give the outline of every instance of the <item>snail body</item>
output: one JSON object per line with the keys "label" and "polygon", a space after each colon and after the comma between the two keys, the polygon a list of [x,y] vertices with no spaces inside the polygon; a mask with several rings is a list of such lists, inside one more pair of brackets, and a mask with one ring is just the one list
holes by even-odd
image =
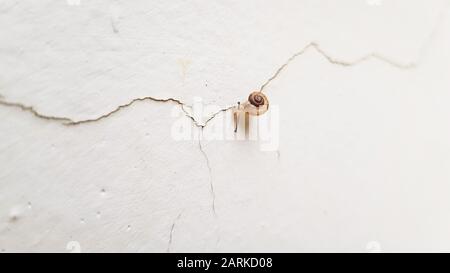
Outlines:
{"label": "snail body", "polygon": [[242,103],[238,102],[238,105],[234,112],[235,128],[235,132],[237,132],[237,129],[239,117],[240,114],[246,114],[246,124],[248,121],[248,115],[254,116],[258,116],[263,114],[268,111],[269,107],[269,103],[268,99],[266,95],[259,91],[255,91],[250,94],[246,102]]}

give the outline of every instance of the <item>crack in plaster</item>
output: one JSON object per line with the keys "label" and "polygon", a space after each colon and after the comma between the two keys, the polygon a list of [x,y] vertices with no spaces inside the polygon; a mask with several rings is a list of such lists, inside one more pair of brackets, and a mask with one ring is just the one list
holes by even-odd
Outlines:
{"label": "crack in plaster", "polygon": [[236,107],[235,105],[231,106],[228,107],[224,108],[223,108],[212,114],[203,124],[204,125],[197,125],[203,129],[205,126],[219,114],[223,112],[227,112],[227,111]]}
{"label": "crack in plaster", "polygon": [[210,189],[212,200],[211,199],[212,205],[211,203],[212,209],[212,211],[215,217],[217,216],[215,206],[215,193],[212,175],[212,170],[208,156],[204,150],[202,145],[201,142],[203,132],[203,128],[201,128],[201,130],[199,133],[199,139],[198,141],[199,149],[201,152],[205,160],[208,170],[209,175]]}
{"label": "crack in plaster", "polygon": [[170,232],[169,235],[167,250],[168,253],[170,253],[171,248],[173,239],[173,235],[177,221],[181,218],[182,214],[183,213],[179,213],[177,217],[174,220],[171,226]]}
{"label": "crack in plaster", "polygon": [[354,66],[362,63],[371,59],[376,59],[383,62],[388,64],[396,68],[404,70],[413,68],[417,67],[418,62],[402,63],[398,63],[383,56],[377,53],[371,53],[357,59],[353,61],[346,61],[338,59],[333,57],[327,53],[315,42],[311,42],[299,51],[292,55],[286,62],[282,64],[270,78],[260,87],[259,91],[263,92],[266,87],[281,74],[282,71],[293,61],[298,57],[306,53],[309,49],[313,49],[322,56],[330,63],[334,65],[344,66],[345,67]]}
{"label": "crack in plaster", "polygon": [[162,99],[149,96],[145,97],[139,98],[136,98],[125,104],[120,105],[110,112],[96,118],[77,121],[73,121],[65,124],[65,125],[72,126],[88,123],[96,122],[109,117],[114,114],[125,108],[129,107],[135,103],[149,100],[151,101],[167,103],[168,102],[172,102],[182,106],[183,112],[192,119],[194,120],[194,118],[193,117],[188,115],[188,113],[184,110],[183,106],[185,106],[185,104],[179,100],[177,99],[172,98]]}
{"label": "crack in plaster", "polygon": [[[325,51],[315,42],[311,42],[287,59],[264,84],[260,87],[259,91],[263,92],[269,84],[279,76],[289,65],[293,61],[298,57],[302,55],[312,48],[323,57],[331,64],[346,67],[355,66],[372,59],[378,60],[398,69],[405,70],[416,68],[420,62],[429,43],[430,43],[440,26],[450,5],[447,1],[440,14],[432,31],[424,43],[420,50],[418,60],[407,63],[401,63],[395,61],[375,52],[370,53],[353,61],[346,61],[332,56]],[[226,112],[236,106],[229,106],[221,109],[209,117],[205,122],[201,123],[186,111],[185,107],[193,108],[177,98],[172,98],[163,99],[150,96],[140,98],[136,98],[125,104],[120,105],[110,112],[96,118],[83,120],[75,121],[67,117],[60,117],[47,115],[37,112],[32,106],[28,106],[17,102],[9,102],[3,99],[5,97],[0,94],[0,105],[19,108],[24,111],[28,111],[38,118],[62,122],[66,125],[70,126],[96,122],[109,117],[123,109],[132,106],[135,102],[148,100],[156,102],[173,102],[180,105],[185,115],[190,118],[196,127],[203,128],[221,112]]]}
{"label": "crack in plaster", "polygon": [[193,121],[196,126],[200,127],[204,127],[204,125],[199,124],[194,117],[189,114],[184,107],[192,107],[185,104],[179,100],[172,98],[162,99],[149,96],[140,98],[136,98],[125,104],[120,105],[110,112],[107,113],[96,118],[91,119],[81,120],[75,121],[67,117],[63,117],[53,116],[42,114],[35,110],[34,107],[25,105],[25,104],[14,102],[10,102],[3,100],[4,96],[0,94],[0,105],[8,107],[13,107],[18,108],[24,111],[32,113],[36,117],[42,119],[62,122],[63,125],[68,126],[74,126],[83,124],[96,122],[102,120],[111,116],[123,109],[129,107],[135,103],[149,100],[157,102],[172,102],[177,104],[181,106],[183,111],[185,115]]}
{"label": "crack in plaster", "polygon": [[[371,59],[375,59],[402,70],[412,69],[417,67],[425,53],[428,44],[430,44],[443,21],[450,6],[450,2],[445,1],[445,4],[441,11],[431,32],[420,49],[418,60],[407,63],[401,63],[386,57],[376,52],[371,53],[352,61],[347,61],[334,57],[325,51],[315,42],[311,42],[287,59],[264,84],[260,87],[259,91],[263,92],[268,85],[279,76],[284,69],[293,61],[298,57],[302,55],[312,48],[327,60],[330,64],[346,67],[355,66]],[[24,111],[30,112],[38,118],[49,120],[64,122],[63,125],[77,125],[99,121],[110,116],[124,108],[126,108],[139,101],[151,100],[157,102],[174,102],[180,106],[187,117],[191,119],[194,125],[198,127],[203,128],[221,112],[226,112],[236,106],[225,107],[213,114],[202,124],[186,111],[184,107],[188,107],[192,109],[192,107],[175,98],[162,99],[149,96],[140,98],[136,98],[125,104],[119,106],[114,110],[99,117],[91,119],[75,121],[67,117],[61,117],[45,115],[38,112],[32,106],[28,106],[17,102],[9,102],[4,100],[4,96],[0,93],[0,105],[19,108]],[[112,17],[111,21],[114,32],[116,32],[115,22]]]}
{"label": "crack in plaster", "polygon": [[[31,106],[16,102],[9,102],[4,100],[4,96],[0,94],[0,105],[19,108],[20,109],[32,113],[35,117],[48,120],[63,122],[63,125],[72,126],[96,122],[109,117],[123,109],[132,106],[135,102],[148,101],[161,102],[165,103],[172,102],[180,105],[185,115],[190,118],[194,125],[197,127],[203,128],[220,113],[225,112],[235,107],[236,106],[229,106],[221,109],[210,116],[205,122],[201,123],[192,116],[184,107],[193,108],[189,105],[176,98],[167,98],[165,99],[148,96],[134,99],[127,103],[118,106],[113,110],[96,118],[75,121],[67,117],[62,117],[46,115],[38,112]],[[269,84],[279,76],[283,70],[284,70],[298,57],[302,55],[312,48],[321,55],[330,63],[336,65],[347,67],[357,65],[371,59],[377,59],[399,69],[405,70],[417,67],[418,62],[413,62],[404,64],[396,62],[376,53],[372,53],[364,56],[354,61],[345,61],[335,58],[328,54],[315,42],[311,42],[299,51],[292,55],[286,62],[282,64],[270,78],[260,87],[259,91],[263,92]]]}
{"label": "crack in plaster", "polygon": [[321,48],[319,44],[315,42],[311,42],[299,51],[294,54],[276,70],[272,77],[271,77],[260,87],[259,91],[263,92],[266,87],[274,80],[278,77],[281,72],[293,61],[299,56],[302,55],[312,48],[323,57],[331,64],[346,67],[356,66],[357,65],[363,63],[372,59],[380,61],[398,69],[407,70],[417,68],[425,54],[426,49],[431,42],[438,31],[439,27],[442,23],[450,6],[450,1],[444,5],[439,14],[435,24],[432,30],[419,50],[419,56],[416,61],[412,61],[408,63],[400,63],[376,52],[370,53],[352,61],[347,61],[334,57]]}
{"label": "crack in plaster", "polygon": [[[263,92],[269,84],[279,76],[289,65],[293,61],[298,57],[302,55],[312,48],[327,60],[330,64],[348,67],[357,65],[372,59],[378,60],[398,69],[404,70],[416,68],[420,62],[428,45],[434,37],[450,6],[450,2],[447,1],[440,14],[432,31],[420,49],[419,58],[415,61],[407,63],[400,63],[395,61],[375,52],[370,53],[353,61],[347,61],[336,58],[326,52],[315,42],[311,42],[287,59],[264,84],[260,87],[259,91]],[[131,106],[136,102],[149,100],[156,102],[173,102],[181,106],[182,110],[187,117],[191,119],[194,125],[202,129],[221,112],[226,112],[236,106],[229,106],[221,109],[210,116],[205,122],[201,123],[186,111],[185,107],[193,108],[177,98],[156,98],[151,96],[136,98],[125,104],[120,105],[110,112],[96,118],[83,120],[75,121],[67,117],[60,117],[42,114],[35,110],[32,106],[28,106],[18,102],[9,102],[5,100],[4,96],[0,93],[0,105],[18,108],[24,111],[32,113],[35,117],[43,119],[61,122],[65,125],[72,126],[95,122],[102,120],[109,117],[123,109]],[[113,31],[115,26],[112,21]]]}
{"label": "crack in plaster", "polygon": [[[210,163],[209,158],[206,152],[203,148],[201,140],[202,140],[203,131],[204,127],[201,127],[199,134],[199,141],[198,143],[200,152],[201,152],[204,157],[206,164],[206,165],[208,169],[210,186],[210,191],[212,200],[211,201],[211,209],[215,218],[216,218],[217,221],[217,215],[215,205],[216,194],[215,193],[213,180],[212,173],[212,169]],[[216,247],[217,247],[221,239],[220,235],[218,232],[216,243]]]}
{"label": "crack in plaster", "polygon": [[[20,103],[10,102],[0,100],[0,105],[6,106],[9,107],[13,107],[18,108],[24,111],[32,113],[35,117],[42,119],[56,121],[68,122],[69,123],[73,122],[70,118],[53,116],[50,116],[42,114],[35,110],[32,106],[28,106]],[[0,95],[0,99],[2,99],[5,97],[2,95]]]}
{"label": "crack in plaster", "polygon": [[182,110],[186,117],[190,119],[196,127],[203,128],[220,113],[225,112],[233,108],[235,106],[230,106],[222,109],[210,115],[210,116],[203,124],[198,121],[187,111],[185,107],[192,108],[192,106],[186,104],[180,101],[179,99],[171,98],[162,99],[149,96],[140,98],[136,98],[125,104],[120,105],[110,112],[107,113],[96,118],[91,119],[81,120],[75,121],[67,117],[52,116],[43,114],[34,109],[34,107],[26,105],[21,103],[15,102],[10,102],[3,100],[4,96],[0,93],[0,105],[8,107],[13,107],[18,108],[26,112],[32,113],[35,117],[46,120],[62,122],[63,125],[68,126],[75,126],[84,124],[89,123],[97,122],[113,115],[123,109],[131,106],[135,103],[149,100],[156,102],[172,102],[180,105]]}
{"label": "crack in plaster", "polygon": [[[60,117],[41,114],[32,107],[16,102],[9,102],[4,100],[4,96],[0,94],[0,105],[17,108],[32,113],[35,117],[47,120],[62,122],[63,125],[74,126],[89,123],[98,122],[111,116],[123,109],[132,106],[135,102],[150,101],[167,103],[171,102],[179,105],[184,113],[192,122],[195,126],[201,128],[200,135],[208,123],[221,113],[230,110],[236,106],[231,106],[225,107],[214,113],[202,124],[191,115],[184,107],[193,108],[178,99],[172,98],[161,99],[149,96],[140,98],[136,98],[125,104],[120,105],[110,112],[96,118],[83,120],[75,121],[67,117]],[[346,67],[355,66],[371,59],[375,59],[402,70],[412,69],[417,67],[427,44],[431,41],[438,27],[444,16],[444,11],[439,18],[434,29],[425,43],[422,47],[420,56],[417,61],[408,63],[399,63],[384,56],[374,52],[352,61],[347,61],[336,58],[326,52],[315,42],[311,42],[287,59],[264,84],[260,87],[259,91],[263,92],[269,84],[273,81],[298,57],[302,55],[312,48],[323,57],[331,64]],[[216,216],[215,203],[215,194],[212,176],[212,171],[209,159],[201,144],[201,134],[199,137],[199,149],[204,157],[207,165],[210,181],[210,187],[212,198],[212,209],[214,216]],[[172,242],[173,233],[176,221],[181,217],[181,213],[173,223],[171,228],[167,251],[169,252]],[[111,22],[114,32],[116,32],[114,22]],[[278,160],[280,155],[278,151]]]}

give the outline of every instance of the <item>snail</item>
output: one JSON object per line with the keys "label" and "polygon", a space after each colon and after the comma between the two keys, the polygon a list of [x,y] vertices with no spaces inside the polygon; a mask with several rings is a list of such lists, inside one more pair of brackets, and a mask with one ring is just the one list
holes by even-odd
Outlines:
{"label": "snail", "polygon": [[235,107],[234,114],[235,128],[235,132],[237,132],[238,122],[240,114],[245,114],[246,125],[248,124],[249,116],[258,116],[263,114],[268,111],[269,106],[269,102],[267,97],[263,93],[259,91],[255,91],[250,94],[246,102],[245,101],[242,105],[239,101],[236,109]]}

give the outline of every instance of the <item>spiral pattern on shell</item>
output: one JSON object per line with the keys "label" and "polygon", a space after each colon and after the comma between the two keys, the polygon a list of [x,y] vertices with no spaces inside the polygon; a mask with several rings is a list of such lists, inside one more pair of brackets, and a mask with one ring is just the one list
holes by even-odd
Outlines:
{"label": "spiral pattern on shell", "polygon": [[265,96],[260,92],[254,92],[249,95],[248,100],[253,106],[258,107],[262,106],[265,104],[267,104],[266,100],[267,100]]}

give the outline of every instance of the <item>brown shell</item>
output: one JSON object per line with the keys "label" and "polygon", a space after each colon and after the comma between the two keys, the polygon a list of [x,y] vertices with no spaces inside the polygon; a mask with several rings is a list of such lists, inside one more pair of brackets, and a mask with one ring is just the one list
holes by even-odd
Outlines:
{"label": "brown shell", "polygon": [[268,101],[266,96],[261,92],[253,92],[249,95],[248,100],[253,106],[258,107],[268,104]]}

